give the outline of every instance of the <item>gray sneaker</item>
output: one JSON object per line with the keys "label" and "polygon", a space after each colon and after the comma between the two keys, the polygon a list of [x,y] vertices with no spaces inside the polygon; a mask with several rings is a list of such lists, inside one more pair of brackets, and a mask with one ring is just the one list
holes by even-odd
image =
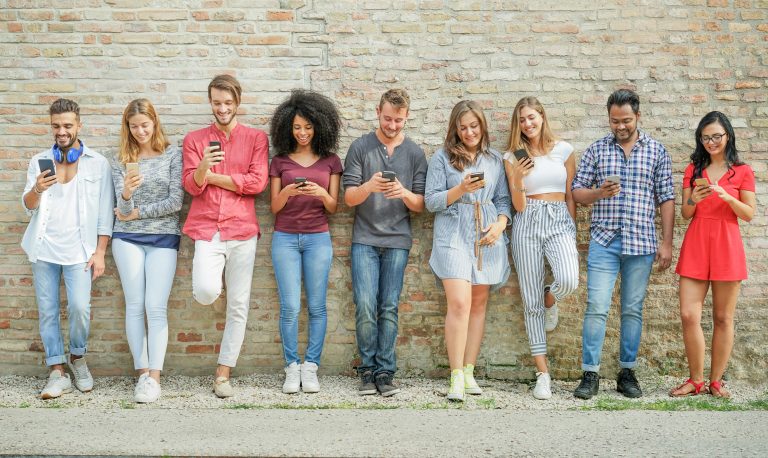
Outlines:
{"label": "gray sneaker", "polygon": [[68,358],[68,366],[74,377],[74,383],[78,390],[82,392],[90,392],[93,388],[93,379],[88,369],[86,362],[85,357],[75,359],[72,363]]}
{"label": "gray sneaker", "polygon": [[381,373],[375,376],[375,385],[378,390],[382,396],[386,397],[391,396],[400,392],[400,390],[392,381],[393,375],[388,373]]}
{"label": "gray sneaker", "polygon": [[361,379],[358,390],[358,395],[372,395],[377,393],[377,388],[374,382],[374,378],[372,370],[366,370],[359,375]]}

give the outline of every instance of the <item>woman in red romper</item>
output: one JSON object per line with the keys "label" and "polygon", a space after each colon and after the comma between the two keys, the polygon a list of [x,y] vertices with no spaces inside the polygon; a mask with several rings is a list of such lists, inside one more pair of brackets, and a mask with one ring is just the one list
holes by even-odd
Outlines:
{"label": "woman in red romper", "polygon": [[[727,365],[733,345],[734,333],[733,318],[742,280],[747,278],[746,257],[740,233],[738,219],[750,222],[755,210],[755,178],[752,169],[740,161],[735,145],[736,141],[733,129],[727,117],[714,110],[703,117],[695,133],[696,148],[684,173],[682,218],[692,219],[684,238],[676,271],[680,275],[679,298],[685,348],[690,372],[690,378],[670,392],[671,396],[686,396],[709,392],[716,397],[730,397],[721,380]],[[713,330],[709,387],[705,387],[704,372],[705,339],[700,322],[704,300],[711,284],[714,328]]]}

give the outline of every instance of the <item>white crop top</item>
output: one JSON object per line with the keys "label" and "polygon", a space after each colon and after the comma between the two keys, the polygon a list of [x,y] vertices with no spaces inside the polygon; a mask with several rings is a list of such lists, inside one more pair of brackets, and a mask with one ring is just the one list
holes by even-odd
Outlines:
{"label": "white crop top", "polygon": [[[543,156],[531,157],[533,161],[534,166],[530,173],[523,180],[523,184],[527,190],[526,195],[533,195],[557,192],[562,193],[566,193],[566,186],[567,172],[564,164],[573,151],[573,147],[569,143],[562,141],[558,141],[547,155]],[[516,160],[514,156],[510,151],[504,154],[504,160],[512,161]]]}

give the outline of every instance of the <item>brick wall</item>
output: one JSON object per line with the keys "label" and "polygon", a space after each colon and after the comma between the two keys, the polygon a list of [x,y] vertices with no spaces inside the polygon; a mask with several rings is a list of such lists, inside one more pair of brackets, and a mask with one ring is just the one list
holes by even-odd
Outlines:
{"label": "brick wall", "polygon": [[[768,240],[765,191],[768,180],[768,98],[767,81],[768,3],[764,0],[718,0],[605,2],[598,8],[576,0],[506,1],[442,1],[164,0],[88,0],[4,0],[0,18],[0,347],[0,372],[40,374],[43,360],[30,267],[18,243],[27,223],[19,201],[29,157],[51,144],[46,107],[60,95],[81,103],[86,144],[107,153],[117,145],[121,112],[128,101],[141,96],[153,100],[173,140],[211,121],[204,88],[212,76],[225,70],[238,76],[245,90],[239,121],[266,130],[271,112],[291,88],[311,88],[336,99],[345,121],[341,156],[353,139],[375,127],[375,104],[385,88],[404,87],[412,94],[412,115],[406,131],[431,155],[442,142],[450,109],[461,97],[479,100],[487,110],[495,148],[502,148],[509,130],[510,111],[522,95],[537,95],[545,105],[556,132],[580,151],[607,131],[605,99],[617,87],[634,87],[641,95],[642,127],[665,144],[673,156],[677,188],[693,144],[693,131],[701,115],[715,108],[727,113],[733,121],[743,159],[757,171],[758,210],[752,223],[741,226],[749,256],[750,279],[744,283],[736,313],[736,342],[730,374],[742,378],[768,370],[767,345]],[[445,300],[429,269],[432,217],[422,214],[413,220],[415,238],[400,309],[399,368],[412,375],[445,376],[447,362],[442,334]],[[192,241],[183,239],[169,313],[170,338],[166,368],[171,373],[210,374],[225,317],[190,300]],[[278,331],[278,303],[269,254],[272,220],[265,195],[259,197],[257,210],[265,231],[258,248],[248,328],[238,370],[274,372],[283,366]],[[331,218],[335,252],[328,294],[328,331],[323,363],[325,373],[349,373],[356,360],[349,263],[352,211],[345,208]],[[532,378],[532,371],[515,274],[506,286],[492,297],[479,367],[494,377]],[[685,373],[676,291],[677,277],[670,271],[653,275],[647,298],[641,358],[644,366],[661,373]],[[127,374],[133,372],[124,332],[124,306],[118,274],[110,256],[105,276],[94,284],[90,364],[96,374]],[[583,286],[561,305],[561,325],[550,337],[550,357],[555,377],[579,376],[581,320],[585,306],[585,271],[589,210],[580,207],[578,224]],[[607,374],[616,368],[618,324],[615,308],[610,315],[604,357]],[[674,246],[679,247],[686,223],[677,218]],[[711,332],[711,312],[704,317],[706,333]]]}

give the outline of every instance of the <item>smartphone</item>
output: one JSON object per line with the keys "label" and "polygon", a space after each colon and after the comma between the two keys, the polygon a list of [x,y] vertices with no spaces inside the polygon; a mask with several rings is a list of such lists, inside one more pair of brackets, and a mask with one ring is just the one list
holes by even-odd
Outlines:
{"label": "smartphone", "polygon": [[50,172],[46,177],[56,176],[55,175],[55,168],[54,163],[52,159],[39,159],[38,162],[39,168],[41,173],[46,170],[49,170]]}
{"label": "smartphone", "polygon": [[605,181],[614,182],[612,183],[620,184],[621,181],[620,176],[621,175],[608,175],[607,177],[606,175]]}
{"label": "smartphone", "polygon": [[710,184],[707,178],[698,178],[694,180],[696,186],[709,186]]}
{"label": "smartphone", "polygon": [[473,182],[480,181],[484,179],[484,172],[475,172],[470,174],[471,180]]}
{"label": "smartphone", "polygon": [[139,172],[139,164],[137,163],[126,163],[126,174],[128,174],[134,171],[137,175]]}
{"label": "smartphone", "polygon": [[298,185],[297,188],[298,188],[302,187],[306,185],[307,178],[305,177],[295,177],[294,179],[294,183]]}
{"label": "smartphone", "polygon": [[[212,148],[211,152],[212,151],[221,151],[221,143],[218,141],[210,141],[208,146]],[[218,155],[220,156],[214,158],[214,160],[218,163],[222,162],[224,158],[223,159],[223,154]]]}
{"label": "smartphone", "polygon": [[513,152],[513,153],[515,157],[518,161],[520,161],[526,158],[529,158],[529,154],[528,156],[526,149],[519,149]]}
{"label": "smartphone", "polygon": [[391,171],[382,171],[382,178],[394,183],[396,176],[395,172]]}

